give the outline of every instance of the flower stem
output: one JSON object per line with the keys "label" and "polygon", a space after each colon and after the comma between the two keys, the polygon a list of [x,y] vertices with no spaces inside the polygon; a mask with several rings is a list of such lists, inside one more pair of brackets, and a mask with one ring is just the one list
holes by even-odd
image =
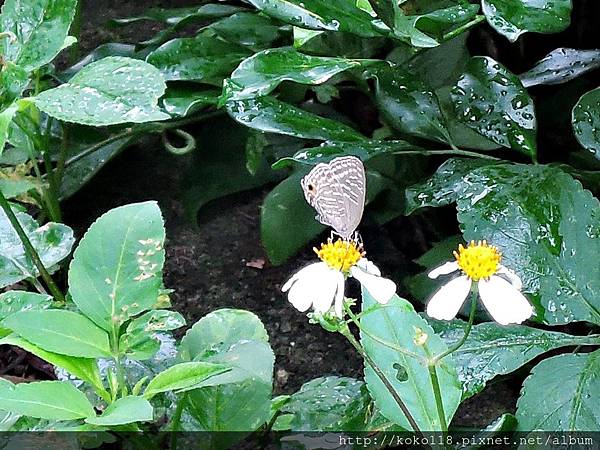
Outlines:
{"label": "flower stem", "polygon": [[407,419],[414,431],[420,434],[421,432],[418,425],[398,393],[389,381],[383,372],[365,351],[361,345],[352,334],[346,323],[339,331],[344,336],[371,367],[389,392]]}
{"label": "flower stem", "polygon": [[459,27],[452,31],[451,31],[443,36],[442,41],[443,42],[450,40],[466,31],[470,28],[482,22],[486,19],[484,15],[477,15],[474,19]]}
{"label": "flower stem", "polygon": [[44,280],[51,293],[57,301],[64,304],[65,300],[64,296],[50,275],[21,225],[1,190],[0,191],[0,206],[6,215],[15,231],[19,237],[23,245],[26,254],[31,260]]}
{"label": "flower stem", "polygon": [[449,430],[446,422],[445,415],[439,382],[438,378],[435,364],[429,364],[428,367],[429,372],[436,404],[436,407],[442,432],[445,433]]}
{"label": "flower stem", "polygon": [[464,330],[463,337],[456,343],[445,351],[440,354],[431,359],[431,364],[435,364],[445,357],[459,349],[466,341],[471,331],[475,316],[477,307],[478,290],[476,284],[474,284],[471,293],[471,308],[469,317],[468,322]]}

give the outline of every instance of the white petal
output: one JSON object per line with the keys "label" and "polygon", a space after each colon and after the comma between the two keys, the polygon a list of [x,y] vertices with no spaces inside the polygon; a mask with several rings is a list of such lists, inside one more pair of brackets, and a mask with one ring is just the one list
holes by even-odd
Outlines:
{"label": "white petal", "polygon": [[282,287],[282,291],[285,292],[289,290],[288,297],[289,300],[295,308],[302,312],[308,310],[313,303],[318,290],[319,280],[331,270],[324,262],[319,262],[308,265],[292,276]]}
{"label": "white petal", "polygon": [[429,301],[426,308],[426,313],[431,317],[440,320],[451,320],[456,316],[465,300],[471,288],[471,280],[464,276],[460,276],[451,280],[440,288]]}
{"label": "white petal", "polygon": [[533,315],[533,308],[523,294],[510,283],[502,278],[497,276],[493,276],[488,280],[479,280],[479,294],[484,305],[494,320],[500,324],[504,325],[513,324],[519,324]]}
{"label": "white petal", "polygon": [[456,261],[451,261],[453,262],[448,262],[436,268],[429,272],[428,277],[434,279],[438,278],[441,275],[446,275],[454,272],[460,269]]}
{"label": "white petal", "polygon": [[372,262],[365,258],[361,258],[357,263],[356,266],[357,266],[365,272],[366,272],[373,275],[380,276],[381,276],[381,273],[378,267]]}
{"label": "white petal", "polygon": [[335,313],[338,318],[343,318],[344,314],[343,308],[345,280],[343,276],[338,278],[337,290],[335,294],[334,307]]}
{"label": "white petal", "polygon": [[320,273],[321,277],[312,281],[315,285],[313,300],[313,308],[316,313],[324,313],[330,310],[334,301],[339,284],[341,279],[342,285],[344,281],[344,275],[339,271],[329,268],[327,272]]}
{"label": "white petal", "polygon": [[519,276],[512,270],[504,266],[500,265],[498,270],[497,273],[504,275],[508,280],[516,289],[521,290],[522,288],[522,282]]}
{"label": "white petal", "polygon": [[388,279],[364,271],[357,266],[353,266],[350,270],[351,275],[361,283],[361,284],[378,303],[384,304],[388,302],[396,292],[396,286],[394,282]]}

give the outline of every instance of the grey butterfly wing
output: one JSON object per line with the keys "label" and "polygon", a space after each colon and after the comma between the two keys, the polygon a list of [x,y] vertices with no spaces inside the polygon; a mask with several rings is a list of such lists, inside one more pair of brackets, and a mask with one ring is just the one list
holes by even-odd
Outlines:
{"label": "grey butterfly wing", "polygon": [[361,161],[354,156],[336,158],[327,164],[321,163],[314,167],[308,175],[303,178],[301,183],[307,202],[314,207],[318,215],[316,219],[325,225],[332,227],[336,232],[344,238],[349,238],[358,226],[361,220],[365,203],[366,181],[364,169]]}

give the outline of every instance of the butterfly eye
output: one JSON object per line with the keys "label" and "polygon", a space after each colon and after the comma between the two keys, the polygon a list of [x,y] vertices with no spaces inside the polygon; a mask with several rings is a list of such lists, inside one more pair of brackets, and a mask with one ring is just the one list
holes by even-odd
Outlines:
{"label": "butterfly eye", "polygon": [[308,191],[312,194],[314,194],[316,191],[316,187],[312,184],[308,184],[307,189],[308,187]]}

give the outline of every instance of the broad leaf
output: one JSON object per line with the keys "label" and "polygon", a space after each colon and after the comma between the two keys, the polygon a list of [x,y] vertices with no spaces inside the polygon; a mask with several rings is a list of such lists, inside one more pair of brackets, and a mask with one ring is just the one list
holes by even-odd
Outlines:
{"label": "broad leaf", "polygon": [[185,325],[185,319],[178,312],[167,310],[160,310],[154,309],[136,318],[129,323],[125,332],[120,338],[119,348],[131,359],[138,360],[148,359],[154,356],[160,348],[161,342],[157,334],[163,332],[177,329]]}
{"label": "broad leaf", "polygon": [[[50,222],[40,227],[32,217],[22,212],[15,212],[20,224],[24,229],[46,268],[51,268],[68,256],[74,242],[73,231],[65,225]],[[0,287],[8,286],[24,279],[39,276],[38,272],[35,266],[26,253],[22,243],[3,211],[0,211]]]}
{"label": "broad leaf", "polygon": [[3,65],[2,70],[0,70],[0,108],[6,106],[19,99],[29,82],[29,74],[25,69],[11,62],[4,62]]}
{"label": "broad leaf", "polygon": [[184,362],[170,367],[164,371],[160,373],[150,381],[144,392],[144,397],[149,399],[159,393],[168,391],[181,392],[193,389],[198,385],[211,377],[228,371],[228,368],[220,365],[203,362]]}
{"label": "broad leaf", "polygon": [[162,106],[170,115],[174,116],[185,117],[203,108],[210,106],[217,106],[221,91],[214,89],[200,89],[185,86],[187,87],[169,87],[165,95],[162,99]]}
{"label": "broad leaf", "polygon": [[[488,381],[499,375],[504,375],[512,372],[543,353],[565,346],[571,346],[593,344],[598,342],[598,336],[574,336],[567,334],[543,330],[519,325],[501,326],[493,322],[485,322],[473,327],[464,345],[452,354],[452,359],[463,387],[463,399],[476,394],[482,390]],[[463,337],[466,323],[460,320],[446,321],[427,320],[448,346],[455,344]]]}
{"label": "broad leaf", "polygon": [[84,394],[69,382],[51,381],[46,381],[27,383],[13,384],[0,378],[0,402],[3,410],[32,417],[53,420],[71,420],[89,417],[94,415],[94,410]]}
{"label": "broad leaf", "polygon": [[[364,288],[362,292],[361,342],[368,355],[379,367],[400,396],[422,430],[441,430],[429,373],[425,364],[420,360],[397,349],[415,354],[422,358],[427,358],[447,350],[446,345],[427,323],[415,311],[410,303],[396,295],[384,306],[379,305]],[[365,379],[369,392],[385,417],[395,423],[407,429],[411,429],[409,423],[383,383],[370,366],[365,361]],[[452,419],[461,399],[461,387],[455,369],[449,359],[444,359],[436,366],[447,423]],[[417,333],[421,336],[426,335],[426,339],[422,346],[416,341]]]}
{"label": "broad leaf", "polygon": [[74,254],[69,271],[69,292],[80,310],[102,328],[109,330],[131,317],[149,309],[156,301],[162,284],[161,275],[165,255],[164,248],[165,230],[160,210],[155,202],[144,202],[115,208],[103,215],[93,223],[84,236]]}
{"label": "broad leaf", "polygon": [[24,2],[19,0],[5,0],[0,17],[0,28],[1,32],[11,31],[17,38],[15,43],[7,38],[0,40],[0,53],[5,60],[12,61],[20,65],[27,71],[33,71],[52,61],[62,49],[76,10],[77,0],[32,0]]}
{"label": "broad leaf", "polygon": [[0,321],[4,319],[10,315],[21,311],[40,310],[49,308],[51,305],[52,297],[48,295],[16,290],[12,290],[1,294],[0,295]]}
{"label": "broad leaf", "polygon": [[225,16],[245,10],[244,8],[223,4],[213,3],[215,4],[207,4],[200,6],[194,6],[175,8],[151,8],[144,11],[142,15],[123,18],[112,19],[111,23],[117,25],[127,25],[144,20],[161,22],[171,25],[176,25],[184,21],[188,21],[191,19],[200,19],[217,18]]}
{"label": "broad leaf", "polygon": [[541,84],[550,85],[565,83],[589,71],[597,69],[600,65],[600,50],[581,50],[570,48],[557,48],[548,54],[531,69],[519,76],[524,87],[536,86]]}
{"label": "broad leaf", "polygon": [[86,423],[101,426],[111,426],[127,424],[137,422],[147,422],[153,420],[153,407],[147,400],[139,396],[127,396],[118,399],[109,405],[101,415],[96,417],[90,417],[85,420]]}
{"label": "broad leaf", "polygon": [[166,81],[181,80],[195,81],[220,86],[224,78],[228,76],[241,60],[249,55],[249,51],[240,45],[227,42],[207,32],[203,32],[192,38],[177,38],[165,43],[147,56],[146,61],[159,69]]}
{"label": "broad leaf", "polygon": [[384,120],[391,126],[401,132],[443,142],[449,142],[449,136],[445,126],[445,120],[442,114],[436,95],[422,80],[403,70],[399,67],[382,66],[366,70],[363,77],[375,79],[375,101]]}
{"label": "broad leaf", "polygon": [[494,29],[512,42],[516,41],[520,35],[527,32],[548,33],[556,33],[564,30],[569,26],[572,6],[571,0],[482,0],[482,9],[489,23]]}
{"label": "broad leaf", "polygon": [[313,30],[321,30],[347,32],[364,37],[374,37],[382,35],[385,31],[375,26],[373,17],[369,14],[356,6],[355,2],[346,0],[333,2],[324,0],[248,0],[258,9],[271,16],[296,26]]}
{"label": "broad leaf", "polygon": [[596,88],[581,97],[573,109],[572,114],[572,123],[575,136],[580,144],[595,155],[596,159],[600,159],[600,88]]}
{"label": "broad leaf", "polygon": [[592,353],[565,354],[546,359],[540,363],[532,370],[532,374],[525,380],[517,406],[518,431],[538,430],[555,432],[574,431],[596,432],[600,430],[600,379],[598,375],[600,371],[600,350]]}
{"label": "broad leaf", "polygon": [[2,326],[12,330],[21,337],[47,351],[71,356],[92,358],[101,357],[107,357],[111,356],[108,334],[84,316],[71,311],[58,310],[22,311],[13,314],[2,321]]}
{"label": "broad leaf", "polygon": [[12,334],[0,340],[0,345],[4,344],[17,346],[55,366],[63,369],[75,377],[88,383],[98,390],[104,390],[97,363],[95,359],[69,356],[61,354],[46,351],[37,346],[14,334]]}
{"label": "broad leaf", "polygon": [[[16,103],[13,103],[4,110],[0,112],[0,154],[1,156],[5,146],[8,138],[10,126],[13,119],[18,110],[18,107]],[[0,103],[0,107],[2,106]]]}
{"label": "broad leaf", "polygon": [[365,137],[352,128],[337,121],[322,117],[278,100],[272,97],[261,97],[245,100],[228,102],[226,106],[229,114],[239,123],[256,130],[293,136],[306,139],[312,139],[342,141],[362,141]]}
{"label": "broad leaf", "polygon": [[261,14],[246,12],[240,12],[224,18],[211,24],[209,28],[222,38],[229,42],[245,46],[253,50],[274,46],[274,42],[282,36],[279,23],[268,17]]}
{"label": "broad leaf", "polygon": [[464,187],[457,200],[458,218],[466,241],[484,239],[499,247],[503,254],[503,264],[517,272],[522,279],[524,292],[532,294],[532,298],[536,304],[541,303],[544,309],[542,316],[546,323],[559,324],[585,320],[600,324],[600,265],[590,264],[600,250],[600,202],[569,175],[556,168],[540,165],[492,165],[473,170],[463,179]]}
{"label": "broad leaf", "polygon": [[370,415],[371,400],[364,382],[352,378],[331,376],[314,379],[302,385],[299,391],[293,394],[281,409],[287,423],[291,431],[330,431],[334,432],[345,431],[364,431]]}
{"label": "broad leaf", "polygon": [[166,88],[164,80],[158,70],[151,65],[142,61],[124,57],[107,57],[86,66],[66,83],[41,93],[34,99],[37,106],[51,116],[64,121],[96,126],[102,126],[133,122],[138,123],[163,120],[171,118],[157,107],[158,98],[162,96]]}
{"label": "broad leaf", "polygon": [[466,71],[458,81],[452,92],[452,96],[458,115],[464,123],[482,135],[503,146],[515,149],[531,156],[536,156],[536,121],[533,101],[517,77],[491,58],[487,57],[473,57],[468,64]]}
{"label": "broad leaf", "polygon": [[335,75],[349,69],[361,65],[360,61],[341,58],[321,57],[302,54],[291,48],[266,49],[242,61],[226,81],[222,101],[241,100],[262,96],[269,94],[283,81],[291,81],[303,84],[322,84]]}

